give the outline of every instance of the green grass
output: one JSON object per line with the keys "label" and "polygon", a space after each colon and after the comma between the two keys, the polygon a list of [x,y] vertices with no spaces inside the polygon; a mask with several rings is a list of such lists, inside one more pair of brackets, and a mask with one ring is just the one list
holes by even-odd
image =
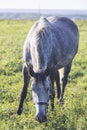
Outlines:
{"label": "green grass", "polygon": [[87,130],[87,21],[75,21],[77,24],[79,28],[80,34],[80,42],[79,49],[78,53],[74,59],[71,71],[69,75],[69,81],[66,88],[64,98],[64,105],[60,107],[59,108],[58,102],[56,97],[55,100],[55,109],[53,112],[48,109],[47,118],[48,116],[48,121],[42,124],[38,123],[35,119],[35,107],[34,107],[31,95],[30,87],[28,88],[28,92],[27,97],[24,103],[24,108],[23,112],[21,116],[17,116],[16,113],[19,101],[20,93],[22,86],[22,52],[24,41],[28,32],[32,25],[33,25],[34,21],[30,21],[26,20],[22,21],[16,21],[6,20],[4,21],[0,21],[0,130]]}

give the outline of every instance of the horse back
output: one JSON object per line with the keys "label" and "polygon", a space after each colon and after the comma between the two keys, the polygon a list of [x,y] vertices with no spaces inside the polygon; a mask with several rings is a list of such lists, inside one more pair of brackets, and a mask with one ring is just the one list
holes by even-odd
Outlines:
{"label": "horse back", "polygon": [[55,17],[42,18],[35,23],[33,27],[32,27],[26,40],[24,49],[25,55],[24,55],[26,62],[30,62],[30,59],[33,65],[35,69],[36,68],[35,64],[37,64],[37,66],[45,66],[46,69],[46,67],[52,65],[50,66],[57,65],[59,69],[60,65],[62,67],[71,62],[76,53],[77,53],[78,47],[79,36],[78,29],[75,23],[71,20],[67,18],[63,17],[57,17],[53,16]]}

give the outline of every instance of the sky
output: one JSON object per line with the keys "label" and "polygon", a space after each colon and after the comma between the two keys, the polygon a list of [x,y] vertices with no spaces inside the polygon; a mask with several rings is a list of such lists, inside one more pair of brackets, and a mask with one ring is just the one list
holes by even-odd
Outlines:
{"label": "sky", "polygon": [[0,9],[8,9],[6,8],[11,9],[78,9],[83,10],[85,9],[86,11],[87,7],[87,0],[0,0]]}

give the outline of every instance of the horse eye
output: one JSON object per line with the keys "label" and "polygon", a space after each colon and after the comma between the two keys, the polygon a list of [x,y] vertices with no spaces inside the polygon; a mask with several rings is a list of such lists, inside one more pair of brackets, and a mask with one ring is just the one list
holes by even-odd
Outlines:
{"label": "horse eye", "polygon": [[31,90],[34,90],[35,88],[35,83],[32,82],[31,85]]}
{"label": "horse eye", "polygon": [[34,88],[34,85],[31,85],[31,90],[35,89]]}
{"label": "horse eye", "polygon": [[50,89],[49,85],[47,88],[47,91],[51,90]]}

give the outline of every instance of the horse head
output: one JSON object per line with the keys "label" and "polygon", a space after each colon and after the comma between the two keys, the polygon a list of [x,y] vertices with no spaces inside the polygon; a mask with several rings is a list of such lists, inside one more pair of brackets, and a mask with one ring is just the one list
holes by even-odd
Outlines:
{"label": "horse head", "polygon": [[43,122],[47,120],[46,113],[47,108],[48,104],[49,98],[51,87],[51,82],[49,76],[49,70],[47,69],[43,72],[37,72],[39,73],[34,72],[32,68],[30,68],[29,71],[32,78],[31,88],[32,92],[32,96],[36,110],[36,118],[39,122]]}

